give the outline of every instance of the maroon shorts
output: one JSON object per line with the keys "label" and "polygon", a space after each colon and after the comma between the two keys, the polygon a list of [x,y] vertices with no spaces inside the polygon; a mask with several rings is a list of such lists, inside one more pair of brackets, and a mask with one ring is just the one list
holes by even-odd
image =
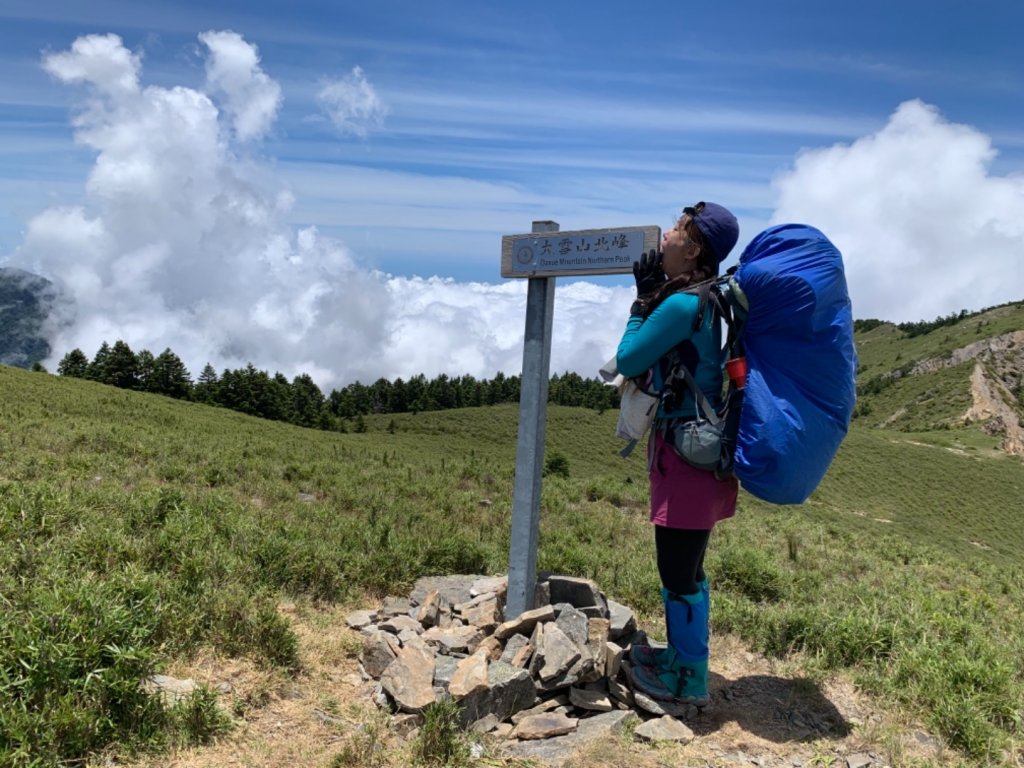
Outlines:
{"label": "maroon shorts", "polygon": [[719,481],[713,473],[695,468],[683,461],[670,446],[656,430],[652,438],[654,444],[648,448],[655,452],[650,473],[651,505],[651,520],[654,524],[671,528],[702,530],[710,530],[718,521],[731,517],[735,514],[738,491],[738,481],[734,478]]}

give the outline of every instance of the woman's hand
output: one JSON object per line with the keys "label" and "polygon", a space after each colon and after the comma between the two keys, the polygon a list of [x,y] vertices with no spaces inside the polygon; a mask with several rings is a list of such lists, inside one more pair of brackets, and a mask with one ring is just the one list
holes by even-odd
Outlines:
{"label": "woman's hand", "polygon": [[663,254],[652,249],[633,264],[633,272],[636,283],[637,297],[641,301],[650,299],[661,285],[665,282],[666,278],[662,265]]}

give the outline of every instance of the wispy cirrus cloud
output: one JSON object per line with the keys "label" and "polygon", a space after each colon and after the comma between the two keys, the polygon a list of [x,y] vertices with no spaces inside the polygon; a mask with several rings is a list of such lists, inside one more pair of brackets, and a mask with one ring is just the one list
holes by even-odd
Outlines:
{"label": "wispy cirrus cloud", "polygon": [[318,103],[336,129],[342,133],[364,137],[371,131],[381,127],[388,113],[388,108],[379,96],[372,84],[368,81],[362,68],[357,66],[347,75],[340,79],[325,81],[317,95]]}

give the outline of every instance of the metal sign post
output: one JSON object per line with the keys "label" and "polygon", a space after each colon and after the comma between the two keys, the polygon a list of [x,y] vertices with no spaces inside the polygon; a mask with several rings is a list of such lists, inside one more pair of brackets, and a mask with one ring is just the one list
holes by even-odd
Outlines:
{"label": "metal sign post", "polygon": [[552,221],[534,221],[531,234],[502,237],[502,276],[529,278],[520,397],[520,408],[512,514],[506,618],[512,618],[534,607],[541,490],[546,423],[555,280],[558,275],[614,274],[631,272],[633,263],[647,250],[658,247],[661,232],[657,226],[578,231],[559,233],[559,225]]}

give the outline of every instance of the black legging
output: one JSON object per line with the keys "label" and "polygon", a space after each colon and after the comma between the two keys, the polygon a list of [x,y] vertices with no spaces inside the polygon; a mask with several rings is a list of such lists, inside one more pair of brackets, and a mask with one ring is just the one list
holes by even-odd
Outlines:
{"label": "black legging", "polygon": [[661,581],[664,587],[673,593],[691,595],[699,592],[699,584],[705,577],[703,567],[704,555],[711,531],[679,529],[655,525],[655,538],[658,568]]}

